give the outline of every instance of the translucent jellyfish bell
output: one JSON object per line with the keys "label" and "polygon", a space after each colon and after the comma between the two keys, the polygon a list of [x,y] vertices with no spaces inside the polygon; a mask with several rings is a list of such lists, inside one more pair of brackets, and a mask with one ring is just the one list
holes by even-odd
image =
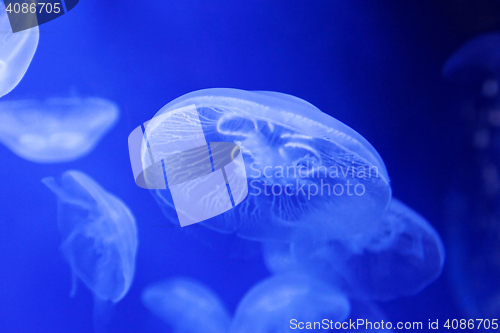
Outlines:
{"label": "translucent jellyfish bell", "polygon": [[199,282],[183,278],[177,278],[150,286],[144,291],[142,296],[143,304],[153,313],[174,328],[175,332],[192,333],[227,333],[230,322],[230,317],[221,301],[215,293]]}
{"label": "translucent jellyfish bell", "polygon": [[[244,238],[255,240],[290,240],[294,234],[311,229],[319,237],[328,236],[340,238],[350,235],[373,232],[377,228],[375,224],[386,208],[391,197],[391,192],[388,175],[382,159],[373,147],[359,134],[344,124],[305,101],[289,95],[273,92],[254,92],[232,89],[206,89],[187,94],[169,103],[157,113],[155,118],[195,104],[206,142],[230,142],[239,146],[243,155],[248,185],[248,196],[240,204],[223,214],[200,223],[210,228],[225,233],[235,233]],[[155,134],[148,138],[149,149],[143,149],[144,160],[148,158],[148,151],[152,151],[152,157],[155,161],[163,159],[162,149],[167,146],[175,146],[190,138],[183,137],[183,129],[175,122],[164,121],[155,128]],[[152,193],[167,217],[176,223],[178,215],[169,190],[156,189]],[[212,204],[210,200],[196,200]]]}
{"label": "translucent jellyfish bell", "polygon": [[[351,312],[349,316],[349,320],[355,321],[357,325],[356,329],[349,329],[344,331],[364,332],[377,333],[381,331],[389,333],[393,332],[396,324],[392,324],[392,322],[388,321],[384,313],[379,309],[375,303],[356,300],[351,300]],[[414,324],[411,325],[418,325],[418,323]]]}
{"label": "translucent jellyfish bell", "polygon": [[43,101],[32,100],[0,102],[0,141],[17,155],[29,161],[41,163],[57,163],[73,161],[89,153],[96,145],[102,137],[116,122],[119,116],[118,106],[108,100],[97,98],[88,98],[84,99],[76,98],[56,98]]}
{"label": "translucent jellyfish bell", "polygon": [[379,224],[379,228],[369,241],[355,237],[350,239],[321,241],[305,237],[290,244],[282,243],[266,243],[264,252],[266,264],[272,273],[295,272],[305,272],[337,286],[351,297],[363,299],[386,300],[418,293],[439,276],[443,268],[445,254],[443,245],[439,236],[424,218],[394,198],[389,208]]}
{"label": "translucent jellyfish bell", "polygon": [[[91,178],[82,172],[71,170],[64,173],[60,179],[49,177],[42,179],[43,183],[58,196],[58,225],[63,238],[61,249],[74,274],[81,279],[99,300],[117,302],[125,296],[131,286],[135,270],[135,262],[138,243],[135,219],[128,207],[119,199],[105,190]],[[71,293],[76,291],[76,279]]]}
{"label": "translucent jellyfish bell", "polygon": [[[263,281],[249,291],[238,305],[229,333],[275,333],[288,332],[299,322],[321,322],[326,317],[334,323],[346,319],[350,311],[349,301],[330,286],[317,281],[310,277],[298,275],[278,275]],[[316,328],[316,331],[323,331],[321,326],[317,327],[313,326],[306,331],[310,331]],[[296,318],[296,322],[291,321]]]}
{"label": "translucent jellyfish bell", "polygon": [[36,26],[30,29],[14,33],[12,32],[11,27],[3,1],[0,4],[0,98],[15,88],[25,74],[37,48],[39,37],[38,27]]}

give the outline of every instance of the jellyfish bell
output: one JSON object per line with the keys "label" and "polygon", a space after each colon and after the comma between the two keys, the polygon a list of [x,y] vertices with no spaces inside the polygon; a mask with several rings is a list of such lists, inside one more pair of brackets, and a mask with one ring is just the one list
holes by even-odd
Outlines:
{"label": "jellyfish bell", "polygon": [[457,172],[455,176],[459,183],[449,189],[446,202],[446,217],[450,226],[449,249],[453,259],[450,265],[451,273],[449,274],[458,304],[467,315],[472,318],[498,317],[500,313],[500,267],[499,263],[500,253],[498,238],[498,195],[497,180],[500,115],[499,109],[500,103],[499,85],[500,79],[500,33],[494,32],[474,37],[453,54],[447,62],[444,68],[453,70],[452,74],[461,75],[460,100],[461,117],[459,125],[460,140],[471,146],[461,157],[463,161],[469,174],[483,175],[482,179],[472,183],[462,183],[462,173]]}
{"label": "jellyfish bell", "polygon": [[[14,33],[12,31],[8,16],[3,1],[0,4],[0,97],[4,96],[17,86],[25,74],[37,48],[39,37],[38,25],[30,29]],[[31,18],[36,19],[36,16],[30,16]]]}
{"label": "jellyfish bell", "polygon": [[[381,158],[374,148],[358,133],[334,118],[322,112],[311,104],[296,97],[274,92],[252,92],[234,89],[206,89],[184,95],[166,105],[152,118],[177,114],[180,109],[194,106],[206,142],[228,142],[237,145],[241,152],[247,180],[248,194],[240,204],[220,215],[200,223],[206,227],[225,233],[235,233],[244,238],[255,240],[291,240],[293,234],[312,229],[319,238],[326,235],[339,238],[360,233],[370,233],[376,230],[374,223],[385,210],[391,197],[391,191],[387,171]],[[162,150],[181,145],[191,139],[177,121],[153,122],[154,126],[144,125],[149,149],[142,149],[143,162],[149,158],[151,149],[155,160],[163,159]],[[172,196],[168,188],[152,190],[152,194],[162,207],[168,218],[176,222],[178,211],[173,203]],[[213,205],[206,195],[201,200]]]}
{"label": "jellyfish bell", "polygon": [[110,101],[99,98],[55,98],[42,101],[32,100],[0,102],[0,141],[18,156],[30,161],[40,163],[55,163],[70,162],[86,155],[94,148],[102,137],[116,122],[119,116],[119,111],[117,105]]}
{"label": "jellyfish bell", "polygon": [[230,317],[225,307],[217,295],[211,290],[199,282],[188,278],[175,278],[154,284],[146,288],[142,295],[142,302],[150,311],[175,329],[176,332],[193,333],[227,333],[230,323]]}
{"label": "jellyfish bell", "polygon": [[328,325],[330,321],[341,322],[346,319],[350,311],[350,304],[348,299],[334,288],[307,275],[291,274],[272,276],[254,286],[243,298],[237,307],[229,333],[257,333],[288,332],[292,329],[305,328],[311,330],[321,331],[325,329],[323,319],[328,317]]}
{"label": "jellyfish bell", "polygon": [[[58,197],[58,225],[63,239],[61,250],[69,264],[73,273],[91,290],[96,299],[116,303],[125,297],[132,283],[135,271],[135,261],[138,243],[135,219],[128,207],[119,199],[105,190],[90,177],[79,171],[70,170],[66,172],[59,178],[48,177],[41,180]],[[73,285],[73,292],[77,286]]]}

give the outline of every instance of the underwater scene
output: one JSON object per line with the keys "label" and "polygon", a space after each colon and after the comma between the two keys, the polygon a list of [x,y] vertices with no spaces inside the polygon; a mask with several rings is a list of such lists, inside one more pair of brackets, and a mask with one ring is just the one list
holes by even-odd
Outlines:
{"label": "underwater scene", "polygon": [[0,332],[266,333],[355,331],[368,332],[500,331],[500,2],[489,0],[436,0],[222,1],[185,0],[129,2],[85,0],[0,0]]}

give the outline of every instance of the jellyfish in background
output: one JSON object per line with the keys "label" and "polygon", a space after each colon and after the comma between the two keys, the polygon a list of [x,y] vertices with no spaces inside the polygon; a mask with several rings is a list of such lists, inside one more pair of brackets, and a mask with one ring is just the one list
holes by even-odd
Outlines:
{"label": "jellyfish in background", "polygon": [[73,281],[72,294],[76,292],[76,277],[80,278],[92,292],[98,301],[110,301],[116,303],[125,297],[133,281],[137,248],[138,244],[135,219],[128,207],[119,199],[105,190],[91,178],[81,172],[72,170],[66,172],[58,179],[51,177],[44,178],[42,182],[58,197],[58,225],[63,238],[61,249],[70,266],[74,277]]}
{"label": "jellyfish in background", "polygon": [[266,263],[272,273],[294,272],[304,272],[336,286],[351,297],[368,300],[387,300],[418,293],[441,274],[445,255],[444,248],[438,235],[425,219],[396,199],[392,199],[388,210],[381,219],[377,233],[372,236],[369,242],[360,242],[359,238],[355,237],[338,240],[333,239],[324,241],[303,237],[290,244],[277,242],[265,244],[264,254]]}
{"label": "jellyfish in background", "polygon": [[0,97],[5,95],[15,88],[25,74],[37,48],[39,37],[38,27],[36,26],[30,29],[15,33],[12,32],[7,13],[3,1],[0,4]]}
{"label": "jellyfish in background", "polygon": [[288,332],[300,328],[298,323],[302,322],[307,331],[324,331],[320,324],[325,317],[334,322],[346,320],[350,311],[350,305],[348,299],[333,288],[306,275],[289,274],[275,276],[261,282],[249,291],[238,305],[229,333],[275,333]]}
{"label": "jellyfish in background", "polygon": [[[236,144],[241,148],[248,181],[249,194],[239,205],[223,214],[199,224],[223,233],[233,233],[243,238],[257,241],[276,240],[290,241],[295,235],[306,231],[314,233],[315,237],[340,239],[349,236],[367,236],[377,232],[378,227],[376,223],[387,207],[391,197],[391,191],[387,171],[381,158],[374,148],[359,134],[341,122],[326,114],[304,100],[289,95],[273,92],[251,92],[233,89],[206,89],[187,94],[173,101],[160,110],[156,117],[194,104],[207,142],[228,142]],[[144,155],[151,151],[155,161],[164,159],[161,148],[170,145],[181,145],[184,139],[182,129],[173,122],[164,121],[147,138],[150,149],[143,149]],[[169,220],[177,224],[177,213],[169,190],[156,189],[151,192]],[[206,201],[211,202],[207,193]]]}
{"label": "jellyfish in background", "polygon": [[500,96],[499,92],[500,70],[500,33],[490,33],[478,36],[468,42],[453,54],[444,65],[443,74],[446,78],[464,85],[459,98],[459,110],[453,110],[453,118],[458,120],[456,145],[460,147],[460,152],[456,158],[460,167],[455,170],[453,182],[447,198],[446,212],[449,228],[450,266],[450,275],[457,299],[465,314],[473,318],[498,318],[500,314],[500,245],[499,239],[500,231],[500,212],[499,208],[500,196]]}
{"label": "jellyfish in background", "polygon": [[102,137],[116,122],[119,116],[119,111],[117,105],[107,100],[98,98],[88,98],[84,99],[76,98],[54,98],[42,102],[34,100],[0,102],[0,141],[18,156],[30,161],[40,163],[59,163],[73,161],[89,153],[96,145]]}
{"label": "jellyfish in background", "polygon": [[215,293],[197,281],[183,278],[176,278],[150,286],[143,292],[142,297],[143,303],[150,311],[173,327],[175,332],[184,333],[227,333],[228,331],[231,319],[224,306]]}

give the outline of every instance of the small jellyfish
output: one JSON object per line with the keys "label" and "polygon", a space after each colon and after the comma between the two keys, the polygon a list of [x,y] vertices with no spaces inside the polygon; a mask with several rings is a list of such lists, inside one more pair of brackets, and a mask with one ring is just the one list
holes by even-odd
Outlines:
{"label": "small jellyfish", "polygon": [[36,26],[30,29],[14,33],[12,31],[8,16],[3,2],[0,2],[0,97],[5,95],[15,88],[25,74],[37,48],[39,37],[38,27]]}
{"label": "small jellyfish", "polygon": [[136,255],[138,243],[135,219],[128,207],[119,199],[105,190],[91,178],[81,172],[72,170],[65,172],[58,180],[50,176],[41,180],[58,197],[58,226],[63,238],[61,248],[62,252],[69,264],[74,275],[72,294],[76,292],[76,277],[80,278],[93,293],[96,299],[104,301],[118,302],[125,297],[131,285],[134,276]]}
{"label": "small jellyfish", "polygon": [[[305,101],[289,95],[273,92],[254,92],[232,89],[207,89],[186,94],[168,104],[157,113],[155,117],[165,116],[166,121],[155,122],[155,127],[145,124],[148,148],[143,150],[143,165],[146,159],[169,161],[164,153],[173,147],[180,147],[192,139],[179,124],[179,110],[194,105],[197,116],[189,119],[202,129],[206,142],[227,142],[235,144],[241,148],[248,186],[248,195],[243,201],[224,213],[199,224],[223,233],[234,234],[246,239],[262,241],[271,240],[291,240],[295,234],[308,230],[315,233],[317,237],[343,238],[347,235],[365,234],[377,231],[376,222],[385,210],[391,198],[391,190],[385,165],[376,150],[359,134],[344,124]],[[157,189],[151,191],[167,218],[176,223],[178,214],[189,214],[189,210],[179,212],[168,189]],[[212,200],[209,191],[205,195],[195,192],[203,199],[195,201],[207,206],[207,210],[218,204]]]}
{"label": "small jellyfish", "polygon": [[[455,184],[448,192],[445,211],[449,225],[450,241],[449,248],[451,261],[450,265],[452,285],[458,304],[470,318],[488,318],[500,316],[500,244],[500,213],[499,209],[500,187],[499,177],[500,163],[500,96],[499,92],[500,72],[500,33],[496,32],[476,37],[460,48],[446,63],[444,73],[449,78],[457,78],[462,79],[460,83],[470,91],[461,89],[462,100],[459,106],[463,111],[459,113],[461,117],[460,130],[457,134],[461,144],[471,142],[474,149],[464,149],[459,157],[461,162],[455,162],[463,167],[454,174]],[[474,181],[463,182],[464,175]]]}
{"label": "small jellyfish", "polygon": [[298,329],[307,329],[307,331],[324,331],[324,324],[323,319],[327,318],[330,326],[330,320],[334,322],[346,320],[350,310],[349,300],[330,286],[307,276],[290,274],[273,276],[261,282],[250,290],[238,305],[229,333],[274,333],[289,332]]}
{"label": "small jellyfish", "polygon": [[143,304],[153,313],[174,328],[174,332],[185,333],[227,333],[230,325],[230,316],[217,295],[207,287],[196,281],[184,278],[176,278],[149,286],[142,294]]}
{"label": "small jellyfish", "polygon": [[40,163],[53,163],[70,162],[86,155],[93,149],[102,137],[116,122],[119,116],[118,106],[110,101],[98,98],[88,98],[84,99],[74,98],[56,98],[43,101],[32,100],[0,102],[0,141],[18,156],[30,161]]}
{"label": "small jellyfish", "polygon": [[362,299],[385,300],[416,294],[440,275],[443,267],[445,254],[443,245],[439,236],[424,218],[396,199],[392,199],[388,210],[379,223],[379,230],[368,239],[353,237],[342,240],[333,240],[320,241],[306,237],[297,240],[289,244],[276,242],[265,244],[264,249],[265,263],[272,273],[292,272],[305,272],[337,286],[350,297]]}

